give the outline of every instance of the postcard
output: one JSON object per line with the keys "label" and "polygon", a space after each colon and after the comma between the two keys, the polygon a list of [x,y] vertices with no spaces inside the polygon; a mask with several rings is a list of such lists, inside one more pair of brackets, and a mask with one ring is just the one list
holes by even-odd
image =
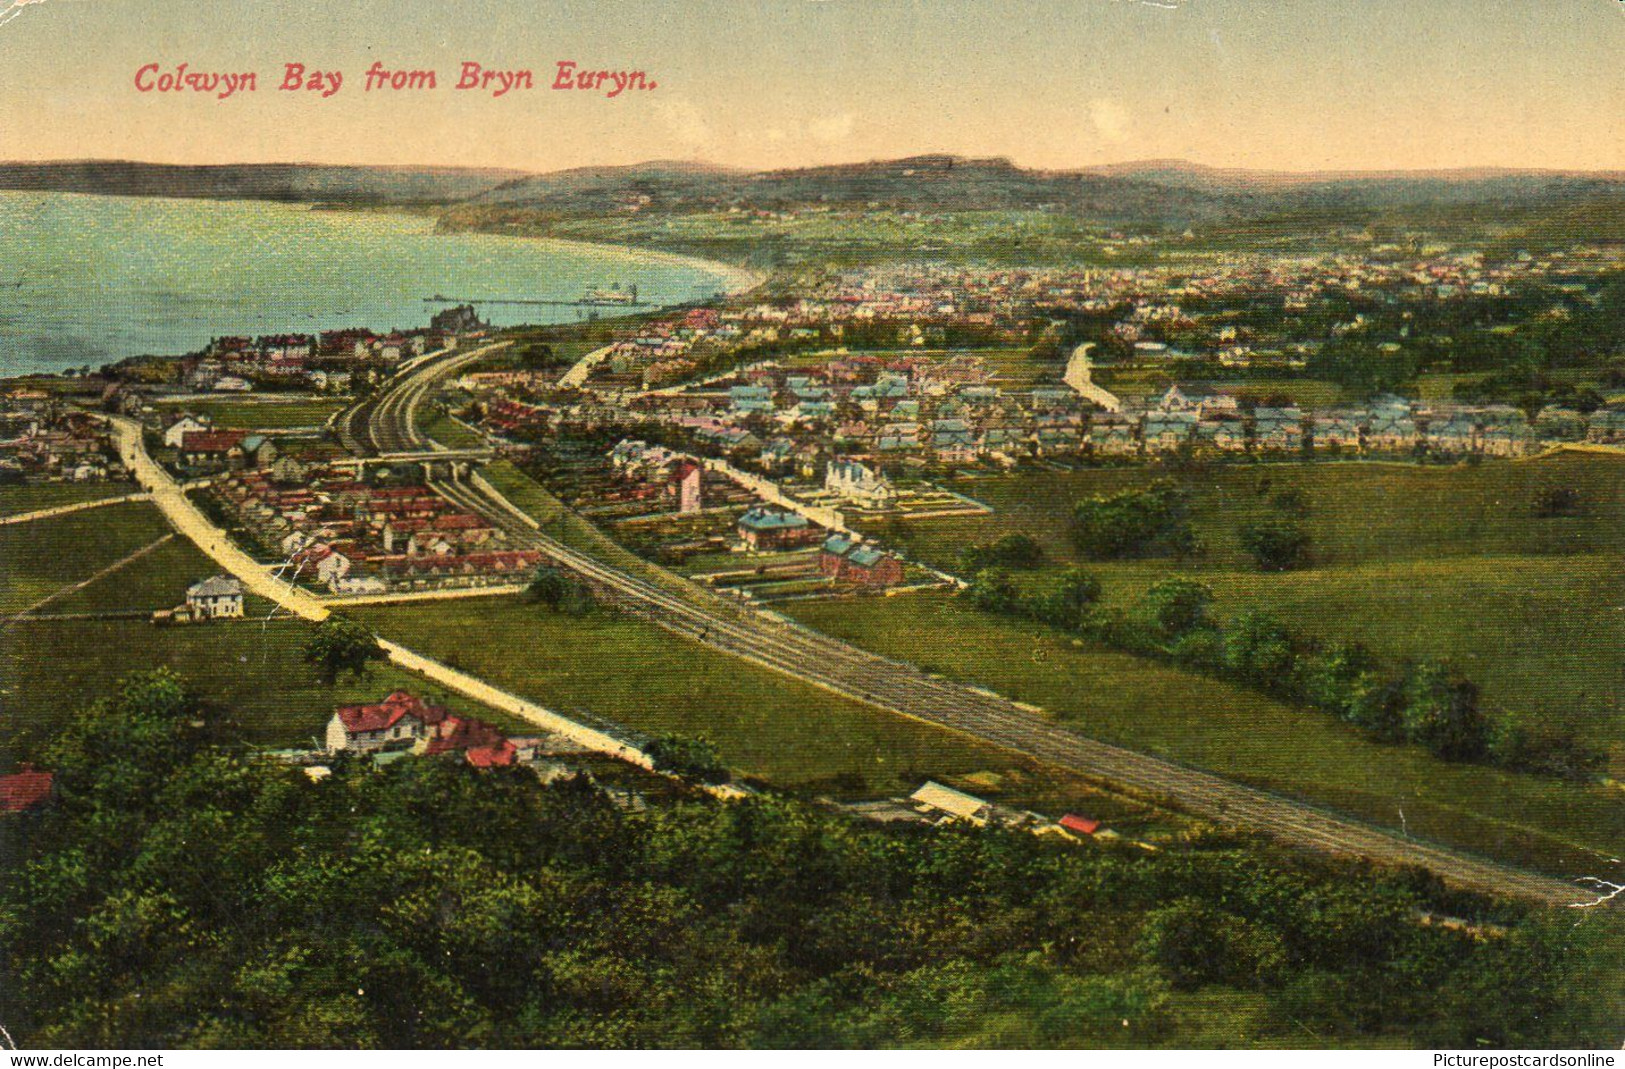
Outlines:
{"label": "postcard", "polygon": [[[256,4],[240,0],[0,0],[0,1042],[13,1064],[157,1066],[197,1050],[387,1051],[913,1049],[1222,1050],[1403,1050],[1420,1066],[1610,1066],[1625,1029],[1625,6],[1617,0],[835,0]],[[27,1051],[140,1053],[143,1062],[29,1061]],[[1529,1048],[1550,1061],[1481,1060]]]}

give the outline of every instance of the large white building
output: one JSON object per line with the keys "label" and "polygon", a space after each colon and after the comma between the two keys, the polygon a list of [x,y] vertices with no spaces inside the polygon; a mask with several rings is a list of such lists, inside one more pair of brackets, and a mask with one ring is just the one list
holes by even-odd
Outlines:
{"label": "large white building", "polygon": [[826,465],[825,489],[843,499],[871,507],[885,507],[895,503],[898,494],[885,476],[856,461],[848,460],[834,460]]}

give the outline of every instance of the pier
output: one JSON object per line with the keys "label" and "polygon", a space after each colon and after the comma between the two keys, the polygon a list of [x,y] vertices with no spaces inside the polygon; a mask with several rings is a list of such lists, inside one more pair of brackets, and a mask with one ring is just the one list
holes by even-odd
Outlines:
{"label": "pier", "polygon": [[533,298],[471,298],[449,297],[438,295],[423,298],[424,303],[452,306],[461,305],[501,305],[546,306],[600,309],[605,308],[656,308],[654,303],[633,298],[624,300],[583,298],[573,300]]}

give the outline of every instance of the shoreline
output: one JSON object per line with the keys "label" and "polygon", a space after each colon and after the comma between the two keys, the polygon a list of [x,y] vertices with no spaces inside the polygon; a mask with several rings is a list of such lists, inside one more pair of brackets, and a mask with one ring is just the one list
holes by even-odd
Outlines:
{"label": "shoreline", "polygon": [[[4,193],[94,199],[139,200],[158,204],[207,202],[212,204],[278,207],[303,212],[348,216],[380,216],[423,226],[419,233],[425,236],[450,239],[469,238],[524,243],[544,253],[549,245],[562,252],[589,253],[605,260],[617,260],[637,267],[684,269],[716,278],[715,295],[703,299],[663,303],[640,311],[658,314],[668,309],[725,298],[734,298],[761,288],[770,280],[770,272],[692,255],[628,245],[543,236],[506,235],[473,230],[443,231],[438,227],[442,205],[432,214],[424,212],[421,205],[372,205],[349,207],[315,200],[291,202],[249,197],[196,197],[177,195],[120,194],[41,190],[0,190]],[[70,368],[86,366],[78,363],[56,368],[0,368],[0,384],[30,379],[68,379]],[[113,358],[92,366],[97,373],[131,360],[172,360],[185,358],[190,352],[176,351]],[[244,332],[228,325],[216,328],[215,336]],[[389,327],[368,324],[365,329],[384,331]],[[432,309],[424,306],[425,323]]]}

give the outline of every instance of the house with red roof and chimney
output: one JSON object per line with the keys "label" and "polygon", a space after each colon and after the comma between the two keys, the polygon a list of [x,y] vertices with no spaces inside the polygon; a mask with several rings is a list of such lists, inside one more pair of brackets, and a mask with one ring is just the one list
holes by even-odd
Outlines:
{"label": "house with red roof and chimney", "polygon": [[449,717],[449,711],[443,707],[430,705],[406,691],[395,691],[376,704],[344,706],[336,708],[326,730],[326,748],[331,754],[343,751],[369,753],[390,750],[407,750],[435,736],[441,723]]}

